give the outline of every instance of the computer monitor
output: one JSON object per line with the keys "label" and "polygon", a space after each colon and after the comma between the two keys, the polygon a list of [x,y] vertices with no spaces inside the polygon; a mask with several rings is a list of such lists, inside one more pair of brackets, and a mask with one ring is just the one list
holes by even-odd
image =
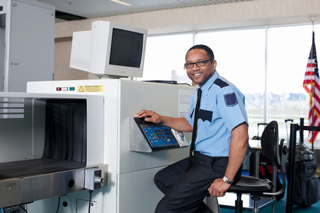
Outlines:
{"label": "computer monitor", "polygon": [[93,21],[91,31],[79,32],[75,32],[73,38],[71,56],[70,67],[90,72],[101,77],[105,76],[128,77],[142,77],[143,73],[143,69],[146,43],[147,30],[104,21]]}

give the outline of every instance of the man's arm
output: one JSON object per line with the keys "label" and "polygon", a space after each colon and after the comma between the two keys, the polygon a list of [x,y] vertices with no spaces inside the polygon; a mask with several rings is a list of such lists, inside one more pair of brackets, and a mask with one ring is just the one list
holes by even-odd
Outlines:
{"label": "man's arm", "polygon": [[[231,133],[231,138],[229,150],[229,159],[225,175],[230,181],[234,180],[234,178],[238,170],[242,164],[247,152],[248,146],[248,125],[245,123],[243,123],[233,129]],[[216,179],[211,185],[208,190],[210,194],[214,197],[220,197],[224,196],[226,192],[230,187],[231,185],[224,182],[221,176],[221,178]]]}
{"label": "man's arm", "polygon": [[156,113],[150,110],[141,110],[137,115],[138,119],[139,118],[145,117],[144,121],[156,123],[160,123],[178,131],[187,132],[191,132],[193,128],[185,118],[175,118],[167,116],[163,116]]}

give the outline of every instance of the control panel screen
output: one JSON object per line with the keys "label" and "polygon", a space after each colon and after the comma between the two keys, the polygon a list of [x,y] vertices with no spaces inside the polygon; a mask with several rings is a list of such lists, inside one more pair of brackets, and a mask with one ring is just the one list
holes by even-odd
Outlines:
{"label": "control panel screen", "polygon": [[140,130],[146,139],[152,149],[160,149],[173,148],[180,147],[177,141],[170,128],[166,126],[149,122],[145,122],[144,119],[136,118],[134,118],[134,119],[138,126]]}

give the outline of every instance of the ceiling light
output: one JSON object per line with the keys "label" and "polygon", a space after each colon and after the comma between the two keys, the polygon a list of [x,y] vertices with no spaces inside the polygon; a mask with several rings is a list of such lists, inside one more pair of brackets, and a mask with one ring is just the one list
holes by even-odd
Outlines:
{"label": "ceiling light", "polygon": [[128,6],[131,6],[131,4],[118,0],[110,0],[113,2],[117,3]]}

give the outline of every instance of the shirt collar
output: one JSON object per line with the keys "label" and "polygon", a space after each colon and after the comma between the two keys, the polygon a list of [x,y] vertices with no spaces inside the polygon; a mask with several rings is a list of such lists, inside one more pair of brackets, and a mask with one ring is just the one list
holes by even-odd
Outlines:
{"label": "shirt collar", "polygon": [[[202,89],[202,94],[205,95],[207,95],[207,92],[211,89],[212,85],[214,82],[219,76],[218,72],[216,70],[215,72],[211,78],[207,80],[207,82],[202,86],[201,91]],[[198,88],[200,88],[199,86],[198,84]]]}

